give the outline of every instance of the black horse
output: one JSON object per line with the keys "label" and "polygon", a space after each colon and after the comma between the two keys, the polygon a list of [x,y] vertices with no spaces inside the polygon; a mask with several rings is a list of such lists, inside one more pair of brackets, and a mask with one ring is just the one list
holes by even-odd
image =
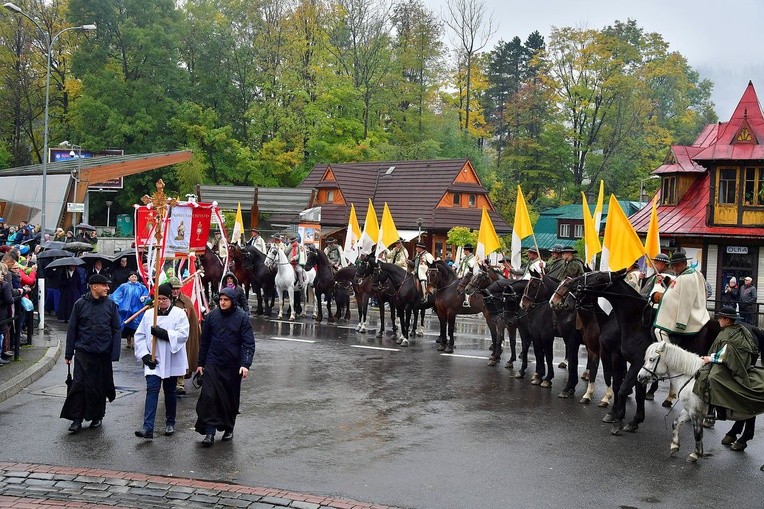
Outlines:
{"label": "black horse", "polygon": [[[396,323],[396,308],[394,304],[394,289],[388,280],[382,284],[375,284],[372,277],[376,270],[378,262],[376,261],[374,253],[371,254],[362,256],[357,262],[358,266],[356,274],[356,281],[363,281],[362,285],[357,285],[357,290],[362,290],[365,292],[367,288],[371,288],[371,294],[365,293],[361,295],[375,297],[376,299],[380,316],[380,323],[376,338],[383,338],[385,331],[385,302],[390,306],[390,308],[393,336],[397,336],[398,330]],[[366,309],[364,308],[362,315],[365,330],[366,316]],[[359,300],[359,314],[361,303]],[[368,299],[366,302],[368,306]]]}
{"label": "black horse", "polygon": [[[474,274],[465,288],[465,294],[470,296],[477,291],[482,292],[487,312],[483,314],[492,339],[488,366],[495,366],[500,359],[503,352],[504,330],[508,330],[511,355],[505,367],[511,370],[517,358],[516,353],[516,321],[509,320],[504,308],[505,299],[513,298],[511,287],[508,280],[499,275],[492,269],[481,264],[481,269]],[[519,299],[516,295],[515,301]]]}
{"label": "black horse", "polygon": [[275,274],[264,265],[266,255],[255,248],[250,246],[239,247],[234,244],[230,246],[230,257],[234,265],[234,272],[247,293],[248,299],[250,290],[256,294],[258,303],[256,311],[257,315],[270,315],[274,304],[275,294]]}
{"label": "black horse", "polygon": [[357,268],[353,265],[339,269],[334,275],[334,288],[333,292],[336,308],[335,320],[339,322],[343,320],[347,322],[350,320],[350,307],[351,297],[355,294],[354,283],[356,276]]}
{"label": "black horse", "polygon": [[[380,287],[384,287],[385,283],[389,283],[388,288],[394,290],[391,294],[393,299],[393,303],[399,316],[401,333],[396,342],[402,346],[409,346],[410,332],[416,327],[416,315],[422,310],[432,307],[434,300],[431,295],[424,303],[417,287],[416,280],[413,275],[397,265],[384,262],[378,262],[373,277],[374,283]],[[414,324],[410,321],[414,314]]]}
{"label": "black horse", "polygon": [[310,245],[307,254],[306,267],[315,267],[316,271],[316,275],[314,280],[315,302],[316,315],[315,320],[319,322],[323,321],[323,306],[322,304],[325,300],[327,308],[327,320],[330,324],[334,322],[334,317],[331,311],[334,287],[334,275],[332,271],[332,267],[325,253]]}

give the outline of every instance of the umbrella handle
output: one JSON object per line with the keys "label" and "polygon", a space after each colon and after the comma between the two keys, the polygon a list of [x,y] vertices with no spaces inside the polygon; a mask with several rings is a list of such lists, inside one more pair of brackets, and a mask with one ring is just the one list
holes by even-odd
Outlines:
{"label": "umbrella handle", "polygon": [[71,364],[67,364],[68,377],[69,376],[71,376]]}

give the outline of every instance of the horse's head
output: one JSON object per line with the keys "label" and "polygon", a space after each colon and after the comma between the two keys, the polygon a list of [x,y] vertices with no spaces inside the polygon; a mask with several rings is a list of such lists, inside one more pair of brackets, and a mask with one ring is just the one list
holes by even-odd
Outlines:
{"label": "horse's head", "polygon": [[492,280],[488,272],[481,270],[474,274],[471,278],[467,284],[465,288],[465,294],[472,295],[476,291],[481,290],[487,288],[491,284]]}
{"label": "horse's head", "polygon": [[531,271],[531,278],[529,279],[521,298],[520,302],[520,306],[524,311],[528,311],[537,304],[543,301],[546,288],[543,277],[535,271]]}
{"label": "horse's head", "polygon": [[567,277],[562,281],[561,281],[550,298],[549,303],[553,310],[558,311],[575,309],[576,305],[576,300],[570,296],[570,285],[573,280],[571,277]]}
{"label": "horse's head", "polygon": [[434,288],[440,288],[447,285],[456,278],[456,276],[452,269],[447,266],[444,262],[436,260],[427,270],[427,285]]}
{"label": "horse's head", "polygon": [[365,278],[372,275],[377,265],[375,257],[370,255],[363,255],[358,258],[357,265],[356,278]]}
{"label": "horse's head", "polygon": [[308,245],[306,249],[306,259],[305,266],[310,268],[317,265],[318,259],[318,251],[314,245]]}
{"label": "horse's head", "polygon": [[277,266],[279,259],[279,253],[283,253],[279,247],[273,244],[268,251],[264,264],[268,269],[274,270]]}
{"label": "horse's head", "polygon": [[663,358],[668,344],[664,340],[650,345],[647,349],[645,355],[645,361],[637,376],[638,381],[645,385],[654,381],[662,379],[666,377],[668,373],[668,368]]}

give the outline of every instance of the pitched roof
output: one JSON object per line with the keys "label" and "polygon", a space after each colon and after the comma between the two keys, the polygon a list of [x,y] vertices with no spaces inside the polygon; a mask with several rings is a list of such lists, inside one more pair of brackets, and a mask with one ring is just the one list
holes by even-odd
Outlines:
{"label": "pitched roof", "polygon": [[[287,213],[296,216],[307,208],[312,191],[307,189],[279,188],[272,188],[258,187],[258,208],[261,213]],[[255,187],[245,186],[199,185],[200,201],[210,202],[216,201],[222,210],[235,210],[240,203],[243,210],[249,210],[253,205]]]}
{"label": "pitched roof", "polygon": [[[447,192],[467,192],[485,196],[490,204],[487,191],[480,183],[476,173],[477,184],[462,182],[457,180],[461,172],[475,172],[467,159],[446,160],[375,162],[326,164],[316,165],[298,187],[304,189],[334,187],[323,180],[330,170],[344,199],[345,204],[321,204],[321,223],[327,225],[346,226],[351,202],[355,207],[359,222],[364,221],[369,198],[379,216],[386,201],[397,227],[403,229],[417,229],[419,218],[423,220],[422,227],[426,229],[449,229],[456,225],[462,225],[475,229],[479,227],[482,213],[480,208],[450,207],[446,208],[437,206]],[[512,229],[498,213],[488,211],[497,233],[508,233]]]}
{"label": "pitched roof", "polygon": [[[657,212],[660,234],[672,237],[724,236],[738,239],[751,238],[761,238],[764,234],[764,228],[739,227],[731,226],[708,226],[706,217],[710,193],[710,174],[707,173],[703,178],[698,178],[690,187],[676,206],[657,206]],[[631,223],[639,234],[646,234],[649,226],[652,205],[649,204],[629,218]],[[660,203],[660,190],[658,194]]]}

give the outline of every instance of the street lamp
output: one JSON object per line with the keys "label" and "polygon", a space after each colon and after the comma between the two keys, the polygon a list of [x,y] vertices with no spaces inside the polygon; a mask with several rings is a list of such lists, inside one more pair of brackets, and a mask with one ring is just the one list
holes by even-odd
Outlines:
{"label": "street lamp", "polygon": [[112,206],[113,202],[114,201],[108,200],[104,202],[107,206],[107,225],[106,223],[107,230],[110,226],[110,207]]}
{"label": "street lamp", "polygon": [[[53,44],[57,41],[60,36],[69,31],[78,30],[92,31],[97,29],[96,24],[90,24],[66,28],[60,31],[51,37],[49,32],[45,31],[36,20],[16,5],[10,2],[7,2],[2,5],[6,9],[24,17],[31,21],[41,33],[45,35],[47,48],[46,49],[46,79],[44,113],[44,125],[43,138],[44,144],[42,162],[42,187],[40,229],[41,238],[44,238],[46,225],[46,194],[48,155],[49,113],[49,101],[51,66],[51,56]],[[45,302],[45,284],[44,277],[40,277],[39,282],[40,302]],[[39,324],[40,328],[44,328],[44,312],[39,313]]]}

